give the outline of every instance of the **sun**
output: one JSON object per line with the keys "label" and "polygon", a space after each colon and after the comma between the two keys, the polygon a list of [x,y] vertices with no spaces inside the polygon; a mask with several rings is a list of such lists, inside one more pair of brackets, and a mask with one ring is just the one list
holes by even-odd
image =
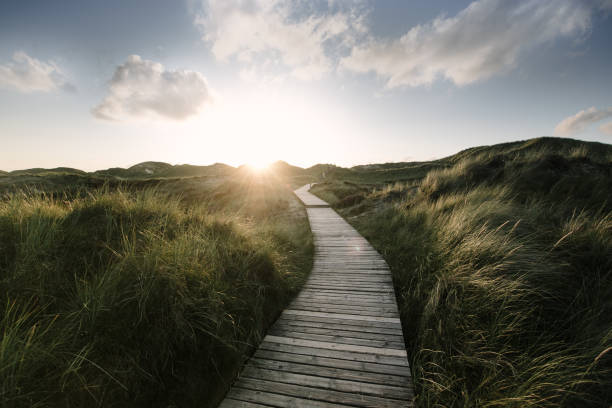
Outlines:
{"label": "sun", "polygon": [[252,157],[246,164],[251,170],[257,173],[262,173],[267,171],[272,163],[273,162],[269,159],[264,157]]}

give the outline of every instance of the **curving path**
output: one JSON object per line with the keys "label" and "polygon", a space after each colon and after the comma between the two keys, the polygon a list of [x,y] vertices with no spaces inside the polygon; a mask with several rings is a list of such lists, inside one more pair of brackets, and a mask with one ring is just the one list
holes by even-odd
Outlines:
{"label": "curving path", "polygon": [[315,243],[315,256],[313,270],[302,291],[275,323],[228,393],[220,408],[243,407],[401,407],[412,406],[413,393],[410,373],[390,271],[382,258],[361,235],[322,200],[308,192],[308,185],[294,191],[306,207]]}

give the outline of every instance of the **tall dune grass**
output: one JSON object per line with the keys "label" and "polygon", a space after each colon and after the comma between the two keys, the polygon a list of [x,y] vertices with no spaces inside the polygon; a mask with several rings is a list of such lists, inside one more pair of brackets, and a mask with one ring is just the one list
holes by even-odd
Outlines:
{"label": "tall dune grass", "polygon": [[[488,152],[459,161],[451,168],[432,171],[418,185],[399,185],[377,190],[366,197],[368,211],[350,219],[383,255],[391,266],[417,392],[417,406],[538,407],[609,407],[612,402],[612,165],[604,160],[592,160],[585,150],[573,148],[564,152],[540,150],[526,154],[507,155]],[[317,188],[346,195],[347,184],[338,189],[330,183]],[[350,207],[344,214],[355,214]]]}
{"label": "tall dune grass", "polygon": [[263,186],[277,205],[272,208],[265,202],[253,203],[238,190],[229,199],[241,201],[245,210],[221,213],[210,206],[212,201],[187,204],[179,198],[151,190],[133,192],[108,190],[89,193],[69,200],[15,193],[0,203],[0,305],[2,309],[0,351],[0,405],[6,407],[122,407],[215,406],[247,354],[257,345],[264,331],[300,287],[309,271],[312,246],[308,224],[303,211],[290,205],[293,199],[289,190]]}

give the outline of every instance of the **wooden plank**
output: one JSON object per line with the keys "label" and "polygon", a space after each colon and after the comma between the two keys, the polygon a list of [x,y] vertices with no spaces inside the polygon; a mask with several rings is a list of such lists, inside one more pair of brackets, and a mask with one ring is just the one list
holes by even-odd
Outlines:
{"label": "wooden plank", "polygon": [[350,290],[356,292],[365,292],[369,294],[386,293],[392,293],[393,289],[390,284],[373,284],[342,282],[344,283],[325,283],[318,281],[308,281],[305,286],[309,288],[313,288],[315,287],[327,289],[327,291],[337,289],[346,290]]}
{"label": "wooden plank", "polygon": [[365,301],[361,302],[339,301],[345,303],[340,303],[331,299],[322,299],[318,300],[304,299],[296,299],[292,304],[292,306],[298,306],[327,307],[341,309],[347,309],[357,311],[365,311],[385,313],[391,313],[398,314],[397,309],[394,305],[390,304],[386,306],[382,304],[377,304],[373,302],[367,302]]}
{"label": "wooden plank", "polygon": [[347,305],[358,305],[360,304],[366,306],[375,305],[384,308],[392,308],[398,310],[395,301],[390,298],[385,298],[377,296],[375,297],[361,297],[335,296],[331,294],[323,295],[317,295],[310,293],[301,293],[296,299],[296,301],[305,302],[323,302],[332,304]]}
{"label": "wooden plank", "polygon": [[259,348],[253,357],[275,360],[285,362],[289,362],[347,370],[360,371],[368,373],[384,374],[410,378],[411,374],[407,365],[393,365],[381,363],[357,361],[330,357],[298,354],[287,351],[268,350],[263,348]]}
{"label": "wooden plank", "polygon": [[356,345],[321,341],[307,340],[269,335],[265,335],[264,342],[268,342],[292,345],[341,351],[347,351],[357,353],[363,353],[388,356],[402,357],[407,358],[407,354],[405,349],[400,350],[377,347],[362,346]]}
{"label": "wooden plank", "polygon": [[312,286],[317,285],[333,288],[334,287],[347,287],[351,289],[358,288],[367,288],[380,289],[385,291],[389,291],[393,290],[393,286],[391,280],[385,281],[366,280],[358,279],[346,279],[338,278],[316,277],[311,277],[306,283]]}
{"label": "wooden plank", "polygon": [[294,309],[311,310],[315,311],[320,308],[322,312],[346,313],[353,314],[357,313],[360,315],[383,316],[392,317],[398,317],[398,313],[397,309],[391,306],[390,307],[376,306],[372,303],[368,303],[364,302],[360,304],[338,304],[322,300],[318,302],[311,302],[302,300],[292,302],[290,309]]}
{"label": "wooden plank", "polygon": [[269,333],[269,335],[280,337],[287,337],[296,339],[309,340],[338,343],[344,344],[357,345],[380,348],[387,348],[401,350],[406,350],[403,341],[397,341],[368,339],[346,336],[341,336],[333,332],[328,332],[328,334],[321,334],[305,333],[297,331],[283,329],[279,329],[275,327]]}
{"label": "wooden plank", "polygon": [[290,353],[332,358],[343,359],[353,361],[384,364],[389,365],[404,366],[408,366],[406,358],[393,356],[387,356],[378,354],[356,353],[356,352],[332,350],[320,348],[316,348],[264,341],[260,344],[260,348],[267,350],[287,352]]}
{"label": "wooden plank", "polygon": [[319,306],[315,306],[311,304],[293,303],[289,308],[289,310],[297,310],[319,312],[343,314],[344,313],[358,313],[363,317],[367,316],[372,317],[383,317],[394,318],[399,316],[398,312],[386,312],[379,310],[371,310],[355,308],[345,307],[335,307],[332,305],[326,305],[322,304]]}
{"label": "wooden plank", "polygon": [[310,290],[306,289],[303,293],[298,296],[295,300],[304,301],[341,301],[351,303],[362,303],[362,302],[374,304],[383,307],[392,307],[397,310],[396,304],[390,293],[384,294],[358,293],[353,292],[353,296],[351,298],[338,293],[333,293],[332,291],[328,290],[324,292]]}
{"label": "wooden plank", "polygon": [[389,276],[385,277],[378,277],[369,275],[367,276],[362,276],[348,275],[344,276],[340,274],[315,274],[308,279],[309,283],[320,282],[324,284],[331,283],[350,283],[351,285],[360,284],[376,285],[377,286],[387,285],[392,286],[392,281]]}
{"label": "wooden plank", "polygon": [[298,332],[317,334],[327,334],[331,332],[336,335],[347,337],[351,337],[376,340],[386,340],[403,342],[403,337],[401,331],[397,330],[383,329],[384,333],[380,331],[382,329],[368,331],[362,329],[364,327],[352,326],[325,325],[320,323],[300,322],[296,325],[295,322],[278,321],[271,330],[281,329],[282,330],[290,330]]}
{"label": "wooden plank", "polygon": [[236,386],[242,388],[263,392],[276,393],[284,395],[302,398],[323,402],[327,404],[344,404],[358,407],[395,408],[399,405],[406,404],[406,401],[345,392],[329,390],[313,387],[289,384],[250,378],[241,378]]}
{"label": "wooden plank", "polygon": [[296,315],[318,317],[322,317],[339,319],[350,320],[358,320],[376,322],[397,323],[401,324],[400,320],[399,318],[383,317],[367,316],[363,316],[351,314],[330,313],[320,312],[314,312],[295,310],[286,310],[282,313],[285,315]]}
{"label": "wooden plank", "polygon": [[327,291],[324,293],[315,290],[303,289],[299,296],[306,296],[319,297],[332,298],[334,297],[346,299],[353,299],[360,300],[364,299],[378,301],[378,300],[396,303],[395,298],[393,293],[383,294],[379,294],[357,293],[353,291]]}
{"label": "wooden plank", "polygon": [[[383,322],[362,320],[342,319],[327,317],[304,315],[293,315],[284,313],[280,318],[285,320],[314,322],[328,324],[332,324],[354,326],[358,326],[364,328],[370,327],[384,329],[394,329],[401,332],[401,324],[398,322]],[[286,312],[290,310],[285,310]]]}
{"label": "wooden plank", "polygon": [[269,392],[263,392],[255,390],[241,388],[235,385],[228,394],[229,398],[241,401],[256,403],[263,403],[268,407],[279,407],[312,408],[346,408],[348,405],[324,402]]}
{"label": "wooden plank", "polygon": [[345,290],[331,289],[323,291],[318,290],[314,289],[305,288],[301,291],[308,294],[315,293],[319,296],[333,296],[338,295],[340,296],[349,294],[355,297],[372,298],[380,297],[386,299],[394,299],[394,291],[391,291],[383,293],[364,293],[351,290]]}
{"label": "wooden plank", "polygon": [[248,364],[245,368],[240,378],[250,378],[311,387],[365,395],[371,395],[401,400],[406,400],[412,397],[412,393],[406,388],[386,385],[366,383],[312,375],[299,374],[267,369]]}
{"label": "wooden plank", "polygon": [[350,302],[363,302],[380,304],[384,306],[388,304],[396,306],[396,303],[391,294],[382,295],[378,294],[354,293],[334,293],[330,291],[322,292],[305,289],[296,299],[312,300],[319,301],[324,300]]}
{"label": "wooden plank", "polygon": [[343,330],[361,333],[378,333],[382,335],[402,335],[401,327],[397,325],[394,327],[375,327],[367,324],[363,325],[342,324],[340,323],[330,322],[323,319],[311,320],[294,319],[290,320],[282,318],[278,320],[277,324],[281,325],[285,325],[293,327],[308,327],[325,329],[326,331]]}
{"label": "wooden plank", "polygon": [[351,291],[329,291],[322,292],[309,289],[304,289],[297,298],[305,298],[339,300],[354,301],[361,301],[378,302],[383,304],[389,303],[396,305],[395,299],[392,293],[382,294],[358,293]]}
{"label": "wooden plank", "polygon": [[306,283],[305,288],[323,291],[344,291],[351,290],[355,292],[371,294],[388,294],[393,293],[393,290],[389,288],[377,288],[359,287],[347,285],[345,286],[329,286],[316,284],[312,284]]}
{"label": "wooden plank", "polygon": [[[316,364],[304,364],[299,358],[296,363],[285,360],[292,360],[284,355],[279,356],[272,354],[272,357],[276,357],[279,359],[269,359],[256,357],[249,360],[249,364],[257,367],[299,374],[313,375],[375,384],[391,385],[399,387],[405,387],[409,384],[410,380],[409,376],[403,375],[381,374],[368,370],[364,372],[363,367],[359,370],[349,368],[337,362],[345,362],[345,360],[336,360],[327,363],[328,366]],[[268,353],[275,353],[263,350],[258,354]],[[336,369],[336,365],[342,366]],[[290,354],[288,356],[296,356]]]}

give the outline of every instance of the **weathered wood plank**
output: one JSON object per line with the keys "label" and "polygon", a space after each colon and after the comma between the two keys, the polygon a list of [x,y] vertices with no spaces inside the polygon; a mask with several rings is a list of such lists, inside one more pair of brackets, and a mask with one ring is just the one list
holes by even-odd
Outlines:
{"label": "weathered wood plank", "polygon": [[[400,387],[405,387],[409,384],[410,380],[409,376],[403,375],[381,374],[369,370],[365,372],[361,366],[361,370],[356,370],[348,367],[344,364],[345,360],[336,360],[326,363],[329,365],[313,364],[306,364],[300,359],[295,359],[299,362],[290,362],[291,358],[281,355],[271,354],[278,359],[267,359],[258,357],[265,353],[273,353],[275,352],[259,351],[259,355],[249,360],[249,364],[257,367],[291,373],[311,375],[377,384],[390,385]],[[339,365],[342,367],[335,368]],[[288,356],[296,356],[290,354]]]}
{"label": "weathered wood plank", "polygon": [[343,330],[364,333],[379,333],[382,335],[402,335],[401,327],[397,325],[394,327],[377,327],[369,325],[368,322],[360,322],[362,325],[344,324],[326,321],[321,321],[321,319],[315,320],[309,320],[295,319],[289,320],[284,318],[280,318],[277,322],[280,325],[286,325],[292,327],[308,327],[319,328],[332,332],[336,330],[343,331]]}
{"label": "weathered wood plank", "polygon": [[334,313],[359,313],[360,316],[381,317],[387,317],[394,318],[400,315],[396,312],[384,312],[380,310],[376,310],[374,311],[360,308],[340,307],[333,307],[333,305],[326,305],[322,304],[318,306],[315,306],[311,304],[295,303],[290,306],[290,310],[298,310],[319,312]]}
{"label": "weathered wood plank", "polygon": [[265,341],[260,344],[260,348],[273,351],[279,351],[291,353],[322,357],[326,357],[356,361],[409,367],[405,357],[381,355],[382,354],[360,353],[349,351],[343,351],[312,347]]}
{"label": "weathered wood plank", "polygon": [[368,316],[364,316],[352,314],[329,313],[323,312],[313,312],[297,310],[292,310],[288,309],[283,312],[284,315],[300,315],[305,316],[320,317],[333,318],[343,320],[360,320],[367,321],[376,322],[397,323],[395,324],[401,323],[399,318],[384,317]]}
{"label": "weathered wood plank", "polygon": [[329,300],[314,300],[300,299],[293,302],[291,308],[296,308],[293,306],[316,307],[340,309],[345,309],[355,311],[365,311],[383,313],[388,313],[396,315],[398,314],[397,309],[392,305],[386,306],[374,304],[376,303],[360,302],[362,303],[356,302],[343,301],[346,303],[340,303]]}
{"label": "weathered wood plank", "polygon": [[[396,329],[401,332],[401,324],[398,322],[385,322],[361,320],[356,320],[345,318],[333,318],[325,316],[312,316],[307,314],[305,315],[294,315],[283,313],[280,318],[283,319],[293,321],[301,321],[314,322],[328,324],[359,326],[364,328],[369,327],[391,329]],[[285,312],[289,311],[288,308]]]}
{"label": "weathered wood plank", "polygon": [[264,342],[268,342],[277,343],[300,346],[318,348],[330,350],[344,351],[348,351],[356,353],[362,353],[389,356],[404,357],[408,357],[405,349],[400,350],[378,347],[363,346],[330,342],[323,341],[307,340],[278,336],[268,335],[264,338]]}
{"label": "weathered wood plank", "polygon": [[390,308],[397,310],[395,301],[390,298],[378,297],[361,297],[335,296],[330,294],[326,295],[316,295],[308,293],[301,293],[296,299],[296,301],[305,302],[323,302],[331,304],[348,305],[362,305],[366,306],[375,305],[384,308]]}
{"label": "weathered wood plank", "polygon": [[324,342],[329,342],[364,346],[380,348],[387,348],[401,350],[406,350],[403,341],[398,341],[365,339],[347,336],[341,336],[336,333],[332,334],[321,334],[305,333],[297,331],[282,329],[275,327],[269,333],[270,335],[280,337],[286,337],[305,340],[312,340]]}
{"label": "weathered wood plank", "polygon": [[240,378],[237,384],[237,387],[259,391],[274,393],[319,401],[329,403],[343,404],[360,407],[395,408],[399,405],[408,403],[406,401],[372,396],[348,392],[344,392],[306,386],[289,384],[250,378]]}
{"label": "weathered wood plank", "polygon": [[298,408],[346,408],[348,405],[340,404],[335,404],[291,396],[279,394],[271,392],[264,392],[256,390],[246,389],[235,386],[228,392],[228,397],[235,400],[258,403],[265,403],[265,406],[269,407]]}
{"label": "weathered wood plank", "polygon": [[391,375],[402,377],[410,377],[411,373],[407,365],[402,366],[379,363],[366,362],[318,356],[298,354],[285,351],[266,350],[259,348],[253,357],[257,358],[270,359],[285,362],[292,362],[317,366],[347,370],[359,371],[367,373],[373,373]]}
{"label": "weathered wood plank", "polygon": [[277,371],[259,367],[249,364],[245,368],[241,375],[241,378],[249,378],[305,386],[366,395],[371,395],[401,400],[406,400],[413,396],[407,388],[385,385],[360,382],[313,375],[298,374],[294,373]]}
{"label": "weathered wood plank", "polygon": [[350,290],[356,292],[363,292],[371,294],[386,293],[393,293],[393,288],[389,285],[382,285],[378,286],[368,285],[359,285],[347,283],[342,283],[334,284],[314,282],[307,282],[305,285],[306,288],[322,290]]}

